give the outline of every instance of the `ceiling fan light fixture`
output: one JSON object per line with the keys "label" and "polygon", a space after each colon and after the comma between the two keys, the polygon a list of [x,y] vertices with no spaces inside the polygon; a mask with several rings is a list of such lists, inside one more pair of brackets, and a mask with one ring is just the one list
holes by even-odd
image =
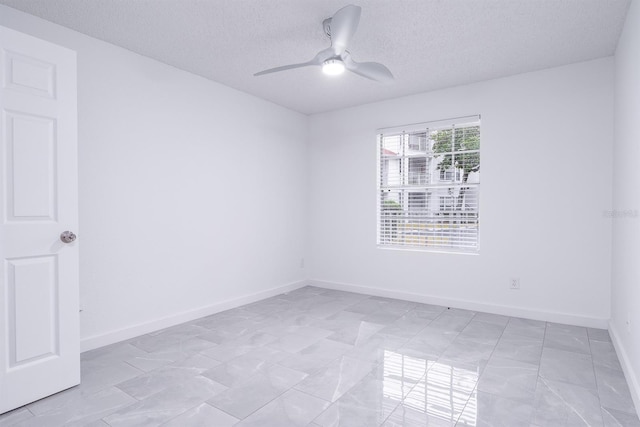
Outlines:
{"label": "ceiling fan light fixture", "polygon": [[324,74],[333,76],[342,74],[347,70],[365,78],[383,83],[393,81],[393,75],[385,65],[375,62],[366,62],[358,63],[352,59],[347,48],[349,42],[357,30],[361,13],[361,7],[350,4],[340,9],[331,17],[323,21],[324,32],[329,38],[331,46],[317,53],[314,58],[306,62],[285,65],[261,71],[253,75],[260,76],[292,69],[313,66],[321,66]]}
{"label": "ceiling fan light fixture", "polygon": [[332,58],[334,59],[329,59],[323,62],[322,66],[322,70],[325,74],[334,76],[335,75],[339,75],[345,72],[345,67],[344,63],[341,59],[337,58]]}

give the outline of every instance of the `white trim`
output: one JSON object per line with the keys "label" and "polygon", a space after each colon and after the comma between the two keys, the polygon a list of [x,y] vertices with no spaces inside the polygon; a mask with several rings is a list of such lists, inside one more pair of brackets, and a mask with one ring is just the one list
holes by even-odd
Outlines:
{"label": "white trim", "polygon": [[617,355],[622,367],[625,378],[629,387],[631,396],[637,413],[640,418],[640,383],[638,377],[635,372],[623,345],[619,334],[612,321],[609,321],[609,332]]}
{"label": "white trim", "polygon": [[469,116],[465,116],[439,120],[426,122],[409,124],[401,126],[388,127],[384,128],[380,128],[376,130],[376,134],[385,134],[390,135],[423,131],[427,129],[436,129],[454,126],[460,124],[479,124],[481,117],[480,115],[471,115]]}
{"label": "white trim", "polygon": [[317,280],[309,280],[309,285],[330,289],[339,290],[375,296],[385,297],[457,308],[516,317],[588,327],[607,329],[609,319],[592,317],[542,310],[536,310],[524,308],[481,303],[468,300],[437,297],[429,295],[390,290],[359,285]]}
{"label": "white trim", "polygon": [[161,318],[101,334],[81,339],[81,352],[87,351],[122,341],[182,323],[198,319],[203,317],[251,303],[297,289],[308,285],[307,281],[299,281],[293,283],[228,300],[175,314],[171,314]]}

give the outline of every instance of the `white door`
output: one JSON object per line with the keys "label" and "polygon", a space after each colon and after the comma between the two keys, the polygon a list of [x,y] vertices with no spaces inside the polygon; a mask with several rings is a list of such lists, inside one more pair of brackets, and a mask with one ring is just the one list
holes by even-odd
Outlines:
{"label": "white door", "polygon": [[73,51],[0,26],[0,311],[0,414],[78,384],[80,380],[79,333],[78,242],[62,243],[60,236],[63,231],[78,232],[77,178],[76,56]]}

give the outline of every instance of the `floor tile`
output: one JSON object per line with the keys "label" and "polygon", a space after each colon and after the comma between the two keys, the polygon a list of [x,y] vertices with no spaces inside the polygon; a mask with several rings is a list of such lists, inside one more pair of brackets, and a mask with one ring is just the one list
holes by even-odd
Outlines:
{"label": "floor tile", "polygon": [[339,331],[354,324],[358,324],[365,315],[366,314],[346,311],[341,311],[337,313],[321,319],[314,323],[313,326],[316,326],[320,328],[335,331],[333,332]]}
{"label": "floor tile", "polygon": [[279,365],[310,374],[317,371],[342,355],[354,348],[353,346],[340,342],[327,339],[323,339],[314,344],[279,362]]}
{"label": "floor tile", "polygon": [[207,329],[200,325],[196,324],[193,322],[187,322],[173,326],[154,332],[147,334],[151,336],[175,336],[184,339],[190,337],[195,337],[207,331]]}
{"label": "floor tile", "polygon": [[588,340],[586,329],[582,328],[577,330],[556,328],[548,327],[544,339],[544,347],[568,351],[578,352],[584,354],[590,354],[589,338]]}
{"label": "floor tile", "polygon": [[388,415],[385,410],[385,404],[381,407],[373,407],[361,406],[339,399],[330,406],[315,419],[312,426],[323,427],[336,427],[340,426],[349,427],[363,427],[378,426],[385,420]]}
{"label": "floor tile", "polygon": [[384,328],[385,328],[385,325],[362,320],[357,323],[351,325],[333,333],[325,338],[351,345],[356,345],[360,344]]}
{"label": "floor tile", "polygon": [[471,365],[476,366],[478,370],[482,371],[488,362],[495,347],[496,343],[492,340],[485,341],[481,340],[470,340],[458,336],[442,354],[439,361],[445,360],[450,361],[460,362]]}
{"label": "floor tile", "polygon": [[101,420],[96,420],[91,422],[85,423],[84,422],[80,425],[82,425],[82,427],[109,427],[109,426],[105,421]]}
{"label": "floor tile", "polygon": [[604,424],[604,427],[640,427],[640,420],[636,413],[629,413],[609,408],[602,408],[602,412]]}
{"label": "floor tile", "polygon": [[446,310],[446,307],[430,304],[418,303],[410,310],[409,314],[413,313],[414,316],[422,318],[426,320],[432,320],[438,317],[442,313]]}
{"label": "floor tile", "polygon": [[406,343],[408,341],[403,338],[393,337],[386,335],[378,334],[374,335],[364,342],[355,346],[344,355],[368,362],[378,362],[384,359],[385,355],[388,351],[394,351]]}
{"label": "floor tile", "polygon": [[[273,297],[267,299],[250,304],[244,306],[243,308],[248,311],[253,312],[257,314],[263,314],[267,315],[273,313],[273,312],[284,311],[290,303],[289,301],[278,299]],[[320,296],[317,298],[321,298]]]}
{"label": "floor tile", "polygon": [[135,404],[136,400],[118,389],[112,387],[90,394],[76,394],[73,399],[66,401],[64,405],[58,406],[40,414],[36,417],[29,418],[13,425],[20,427],[34,426],[32,427],[84,425],[102,418],[120,409]]}
{"label": "floor tile", "polygon": [[323,333],[294,333],[283,336],[269,343],[269,347],[291,353],[295,353],[304,349],[333,334],[335,332],[318,329]]}
{"label": "floor tile", "polygon": [[400,319],[407,311],[393,311],[395,312],[381,311],[371,313],[363,317],[362,320],[368,322],[385,326],[389,325],[394,322]]}
{"label": "floor tile", "polygon": [[208,332],[199,336],[198,338],[208,341],[214,344],[221,344],[229,342],[237,339],[248,334],[254,330],[245,330],[241,332],[237,332],[223,327],[220,328],[211,330]]}
{"label": "floor tile", "polygon": [[228,341],[203,351],[201,353],[208,357],[221,362],[226,362],[236,357],[250,352],[263,346],[275,341],[278,337],[260,332],[253,332],[233,340]]}
{"label": "floor tile", "polygon": [[509,359],[503,359],[493,356],[490,360],[482,374],[478,383],[478,391],[485,392],[501,397],[523,402],[531,402],[534,398],[538,375],[538,365],[536,365]]}
{"label": "floor tile", "polygon": [[131,340],[114,344],[88,351],[81,354],[81,360],[83,367],[90,367],[103,366],[110,363],[119,362],[135,356],[148,354],[149,353],[132,345]]}
{"label": "floor tile", "polygon": [[200,427],[205,426],[226,427],[230,427],[236,424],[239,420],[236,418],[205,403],[203,403],[191,409],[163,424],[163,427]]}
{"label": "floor tile", "polygon": [[397,399],[404,399],[409,391],[417,384],[425,379],[426,372],[433,366],[435,362],[402,354],[397,352],[389,351],[382,363],[377,365],[365,379],[370,378],[375,378],[378,382],[382,382],[384,393]]}
{"label": "floor tile", "polygon": [[435,328],[445,330],[445,331],[460,332],[466,327],[472,318],[465,315],[460,315],[453,313],[449,311],[445,311],[430,323],[429,326],[431,328]]}
{"label": "floor tile", "polygon": [[411,303],[406,301],[375,297],[369,297],[347,307],[345,311],[360,313],[368,315],[384,312],[393,315],[398,315],[399,318],[415,306],[415,303]]}
{"label": "floor tile", "polygon": [[11,426],[19,422],[24,421],[35,416],[25,407],[22,407],[0,415],[0,427],[6,427]]}
{"label": "floor tile", "polygon": [[359,300],[353,301],[346,307],[345,307],[343,311],[353,313],[358,313],[363,315],[363,316],[374,312],[380,310],[380,303],[374,300],[371,296],[368,296]]}
{"label": "floor tile", "polygon": [[307,307],[302,309],[309,314],[317,317],[324,318],[336,314],[340,312],[350,305],[352,301],[347,302],[335,301],[318,304],[313,303]]}
{"label": "floor tile", "polygon": [[257,374],[207,401],[211,405],[237,418],[242,419],[246,417],[283,393],[288,389],[294,386],[306,377],[306,374],[286,368],[274,365],[262,373]]}
{"label": "floor tile", "polygon": [[605,329],[587,328],[588,336],[591,341],[596,341],[611,342],[611,338],[608,331]]}
{"label": "floor tile", "polygon": [[506,327],[507,323],[508,325],[509,317],[507,316],[499,315],[495,314],[478,312],[473,319],[475,321],[481,321],[486,323],[490,323]]}
{"label": "floor tile", "polygon": [[173,367],[180,367],[195,368],[203,371],[208,370],[216,366],[220,365],[221,362],[219,362],[208,357],[198,353],[192,356],[174,362],[166,366]]}
{"label": "floor tile", "polygon": [[170,364],[174,362],[188,357],[187,353],[180,351],[160,351],[158,352],[148,353],[130,358],[125,360],[126,363],[142,371],[147,372]]}
{"label": "floor tile", "polygon": [[608,368],[604,366],[595,365],[595,371],[597,382],[597,387],[600,398],[600,402],[603,407],[619,410],[629,413],[634,413],[635,409],[626,380],[622,371],[615,369]]}
{"label": "floor tile", "polygon": [[52,395],[46,398],[38,400],[25,406],[30,412],[37,416],[55,410],[62,408],[66,406],[72,407],[79,404],[79,403],[93,392],[85,393],[81,387],[76,386]]}
{"label": "floor tile", "polygon": [[394,322],[380,330],[380,334],[409,339],[413,337],[425,328],[429,323],[433,319],[425,318],[423,313],[412,310]]}
{"label": "floor tile", "polygon": [[305,426],[311,422],[316,416],[329,406],[329,402],[306,394],[296,390],[290,390],[271,402],[238,424],[238,427],[291,427]]}
{"label": "floor tile", "polygon": [[422,407],[417,404],[402,402],[381,426],[386,427],[454,427],[458,418],[458,414],[452,415],[443,410],[441,411],[434,410],[434,408]]}
{"label": "floor tile", "polygon": [[136,377],[144,372],[134,367],[123,361],[121,362],[113,362],[109,364],[105,364],[98,367],[92,366],[82,365],[81,374],[81,385],[79,386],[84,392],[89,393],[96,392]]}
{"label": "floor tile", "polygon": [[[147,334],[131,342],[134,346],[149,353],[158,352],[163,352],[176,351],[187,347],[202,349],[213,346],[213,343],[209,341],[203,340],[195,336],[182,336],[175,332],[167,333],[169,332],[155,335]],[[207,330],[203,328],[204,329],[198,333],[203,333]]]}
{"label": "floor tile", "polygon": [[459,337],[470,340],[491,341],[497,342],[502,335],[505,328],[505,326],[500,324],[490,323],[474,320],[470,321],[460,333]]}
{"label": "floor tile", "polygon": [[475,388],[480,374],[472,368],[454,364],[434,363],[427,372],[425,376],[411,391],[385,422],[383,426],[454,426],[470,399],[473,398]]}
{"label": "floor tile", "polygon": [[587,337],[587,328],[579,326],[570,325],[551,322],[547,322],[546,326],[548,334],[549,332],[556,333],[554,332],[569,334],[582,337],[583,336]]}
{"label": "floor tile", "polygon": [[410,312],[415,312],[417,316],[419,316],[427,320],[432,320],[436,318],[448,308],[436,305],[429,304],[417,303],[411,310]]}
{"label": "floor tile", "polygon": [[531,401],[527,402],[518,400],[514,400],[485,393],[480,391],[469,400],[462,414],[459,418],[456,427],[466,426],[481,427],[529,427],[534,408]]}
{"label": "floor tile", "polygon": [[555,381],[561,381],[580,386],[595,389],[596,384],[591,356],[568,351],[544,348],[542,354],[539,375],[544,378]]}
{"label": "floor tile", "polygon": [[227,388],[205,377],[197,376],[188,379],[178,384],[122,409],[104,418],[110,426],[149,426],[162,424],[198,405],[215,395],[220,393]]}
{"label": "floor tile", "polygon": [[298,390],[325,400],[330,402],[334,402],[372,371],[375,364],[346,356],[341,356],[322,369],[308,377],[294,388]]}
{"label": "floor tile", "polygon": [[161,391],[184,382],[184,381],[197,376],[207,370],[195,367],[180,367],[166,366],[123,382],[116,385],[116,387],[139,400],[145,399]]}
{"label": "floor tile", "polygon": [[543,338],[538,336],[538,338],[519,335],[503,335],[492,353],[492,357],[499,357],[505,359],[510,359],[535,364],[539,364],[541,359],[543,344]]}
{"label": "floor tile", "polygon": [[544,337],[546,326],[545,322],[534,320],[518,318],[510,318],[504,332],[503,336],[513,335],[533,337],[536,338],[540,338]]}
{"label": "floor tile", "polygon": [[540,427],[547,427],[601,426],[603,421],[597,391],[594,389],[586,388],[558,381],[554,381],[539,377],[536,390],[535,407],[532,423]]}
{"label": "floor tile", "polygon": [[417,382],[411,383],[399,381],[387,372],[387,375],[378,375],[372,374],[367,376],[336,401],[314,420],[317,425],[324,426],[340,426],[355,427],[360,426],[364,427],[380,425],[388,417]]}
{"label": "floor tile", "polygon": [[594,365],[598,365],[617,370],[622,370],[620,363],[614,348],[611,342],[603,341],[590,341],[590,345],[591,353]]}
{"label": "floor tile", "polygon": [[260,372],[264,372],[269,367],[281,360],[290,356],[286,353],[266,347],[263,347],[258,350],[239,356],[225,363],[214,367],[202,373],[202,375],[220,383],[228,387],[232,387],[252,376]]}
{"label": "floor tile", "polygon": [[400,347],[399,351],[405,354],[427,358],[434,360],[438,359],[452,343],[456,338],[459,332],[428,326]]}
{"label": "floor tile", "polygon": [[341,299],[353,301],[358,301],[369,297],[370,296],[361,293],[349,292],[345,291],[308,286],[308,288],[313,289],[318,289],[320,295],[328,296]]}
{"label": "floor tile", "polygon": [[304,335],[304,328],[308,328],[311,326],[306,322],[316,323],[320,320],[316,317],[300,315],[287,316],[285,311],[281,313],[276,313],[281,316],[273,316],[273,319],[269,318],[263,322],[264,326],[260,327],[258,331],[279,337],[294,333],[299,333]]}
{"label": "floor tile", "polygon": [[467,318],[468,320],[472,320],[478,312],[470,310],[451,307],[447,307],[445,311],[444,312],[455,316]]}
{"label": "floor tile", "polygon": [[211,332],[220,332],[227,336],[232,335],[236,337],[255,331],[262,326],[262,322],[269,316],[251,312],[242,307],[218,313],[192,322],[205,328],[209,331],[198,335],[201,338]]}

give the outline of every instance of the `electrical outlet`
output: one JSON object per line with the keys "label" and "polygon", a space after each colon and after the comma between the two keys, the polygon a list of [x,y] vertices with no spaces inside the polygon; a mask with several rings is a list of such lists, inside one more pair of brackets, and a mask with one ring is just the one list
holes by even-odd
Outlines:
{"label": "electrical outlet", "polygon": [[627,316],[626,325],[628,333],[631,333],[631,322],[630,313],[627,313]]}
{"label": "electrical outlet", "polygon": [[305,262],[304,258],[301,258],[300,261],[300,267],[301,269],[304,268],[305,264]]}
{"label": "electrical outlet", "polygon": [[520,288],[520,279],[518,278],[512,278],[510,281],[510,289],[513,290],[519,290]]}

